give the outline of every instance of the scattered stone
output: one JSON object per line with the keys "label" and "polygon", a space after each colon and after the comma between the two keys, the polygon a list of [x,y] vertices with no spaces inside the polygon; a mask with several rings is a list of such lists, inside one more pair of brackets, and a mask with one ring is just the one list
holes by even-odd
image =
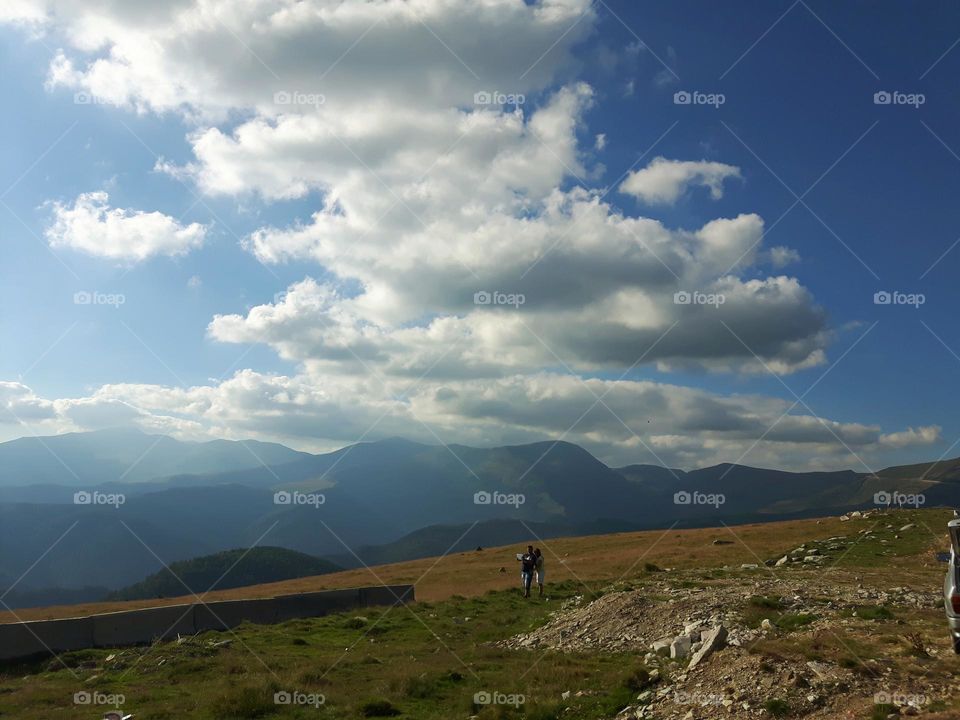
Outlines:
{"label": "scattered stone", "polygon": [[834,678],[833,667],[830,663],[814,661],[808,661],[806,664],[820,680],[828,680]]}

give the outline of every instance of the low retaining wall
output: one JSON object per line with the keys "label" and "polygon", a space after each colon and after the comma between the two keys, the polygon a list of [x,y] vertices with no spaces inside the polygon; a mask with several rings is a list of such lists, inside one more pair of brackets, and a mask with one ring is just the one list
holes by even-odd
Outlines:
{"label": "low retaining wall", "polygon": [[94,647],[108,647],[148,643],[211,630],[226,630],[247,621],[256,624],[272,624],[294,619],[312,617],[364,607],[402,604],[414,601],[414,585],[397,585],[314,592],[259,599],[217,601],[202,603],[166,606],[94,615],[88,617],[0,624],[0,661]]}

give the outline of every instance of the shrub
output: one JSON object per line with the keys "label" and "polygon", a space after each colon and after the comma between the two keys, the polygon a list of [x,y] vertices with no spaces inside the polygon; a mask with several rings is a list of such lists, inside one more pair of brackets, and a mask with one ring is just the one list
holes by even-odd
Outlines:
{"label": "shrub", "polygon": [[623,684],[628,689],[635,693],[641,692],[651,684],[650,675],[648,671],[645,667],[640,667],[627,676]]}
{"label": "shrub", "polygon": [[805,613],[789,613],[783,615],[774,621],[775,625],[782,630],[787,631],[793,631],[805,626],[815,621],[817,616]]}
{"label": "shrub", "polygon": [[425,675],[409,678],[405,682],[404,691],[407,696],[412,698],[423,699],[433,697],[439,694],[441,689],[438,678],[430,678]]}
{"label": "shrub", "polygon": [[391,717],[400,715],[400,710],[395,707],[392,703],[384,699],[376,699],[364,703],[360,708],[360,714],[364,717]]}
{"label": "shrub", "polygon": [[764,708],[771,716],[779,718],[786,717],[790,714],[791,710],[789,703],[787,701],[780,699],[769,699],[764,704]]}

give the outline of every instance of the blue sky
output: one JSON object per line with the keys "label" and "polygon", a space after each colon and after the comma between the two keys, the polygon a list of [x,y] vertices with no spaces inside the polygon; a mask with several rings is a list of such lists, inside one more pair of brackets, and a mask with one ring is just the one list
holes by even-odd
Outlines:
{"label": "blue sky", "polygon": [[[687,467],[729,460],[784,467],[871,467],[956,455],[960,426],[951,410],[960,365],[960,337],[954,319],[959,234],[952,199],[960,188],[960,100],[951,82],[960,68],[960,9],[943,5],[802,2],[548,3],[490,0],[493,18],[422,1],[412,17],[393,3],[382,22],[352,1],[330,16],[319,13],[292,32],[277,10],[258,5],[203,27],[186,0],[152,16],[135,4],[106,3],[95,12],[68,2],[26,2],[0,17],[0,90],[10,110],[0,117],[3,266],[0,375],[5,387],[2,439],[128,423],[185,437],[262,437],[313,450],[399,433],[429,442],[520,442],[562,436],[614,463],[657,462]],[[688,235],[717,219],[762,217],[756,258],[730,270]],[[552,191],[574,205],[580,185],[606,210],[595,226],[550,215]],[[726,286],[737,298],[692,319],[668,300],[677,290],[721,291]],[[525,293],[527,303],[515,309],[474,307],[464,299],[483,288]],[[72,223],[89,193],[105,193],[99,204],[133,223]],[[199,243],[133,259],[134,244],[173,243],[171,229],[194,227]],[[639,177],[641,192],[622,191],[623,180],[657,159],[689,163],[675,184],[655,167]],[[526,94],[521,110],[478,106],[469,99],[483,89]],[[321,107],[277,104],[273,92],[323,92]],[[877,291],[923,294],[922,307],[874,304]],[[716,197],[697,178],[709,162],[729,169]],[[676,92],[722,93],[721,106],[675,104]],[[78,291],[124,296],[120,306],[75,304]],[[874,103],[880,91],[921,95],[922,106]],[[124,239],[149,212],[167,219],[135,242]],[[754,230],[744,227],[718,241],[750,250]],[[530,239],[476,248],[508,227]],[[458,131],[475,121],[497,125],[482,141]],[[610,217],[639,221],[614,237]],[[677,191],[669,202],[651,200],[653,187]],[[778,277],[790,280],[766,291],[755,285]],[[144,37],[156,41],[157,54],[137,49]],[[780,247],[790,262],[772,262],[771,249]],[[275,32],[250,30],[269,17]]]}

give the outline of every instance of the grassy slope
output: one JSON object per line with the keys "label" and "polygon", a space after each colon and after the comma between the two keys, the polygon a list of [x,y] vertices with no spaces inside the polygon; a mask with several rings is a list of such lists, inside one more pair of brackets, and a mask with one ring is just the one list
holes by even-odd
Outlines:
{"label": "grassy slope", "polygon": [[[549,601],[523,601],[515,590],[516,573],[510,550],[475,552],[439,561],[419,561],[375,569],[384,581],[411,581],[427,572],[418,585],[418,597],[434,599],[408,608],[368,609],[361,620],[353,613],[290,622],[276,626],[244,626],[236,633],[208,633],[181,644],[165,643],[149,648],[83,651],[0,669],[0,718],[93,718],[103,709],[72,705],[73,694],[80,690],[124,694],[126,712],[135,712],[137,720],[189,717],[195,718],[317,717],[341,719],[367,717],[374,701],[382,699],[408,719],[465,718],[475,712],[483,719],[523,717],[533,720],[610,717],[638,693],[632,677],[642,660],[635,654],[548,654],[507,651],[485,644],[539,626],[570,596],[604,591],[623,574],[631,587],[644,587],[646,563],[683,569],[667,575],[680,586],[701,577],[708,568],[769,559],[807,540],[876,527],[874,520],[843,523],[827,519],[724,529],[642,533],[552,541],[540,547],[567,560],[566,568],[553,556]],[[880,544],[886,536],[864,539],[848,552],[831,572],[854,583],[883,588],[898,585],[929,588],[939,586],[942,569],[928,551],[945,547],[945,511],[897,512],[893,524],[913,522],[932,531],[904,534],[902,543]],[[941,653],[938,663],[952,661],[941,612],[920,609],[909,620],[909,629],[923,634]],[[258,594],[368,583],[373,578],[358,571],[257,587]],[[472,698],[477,691],[525,694],[527,701],[520,712],[501,707],[473,707]],[[323,692],[326,702],[322,709],[274,705],[274,691]],[[748,580],[759,571],[730,570],[723,575]],[[566,690],[585,691],[564,701],[560,695]],[[714,539],[731,540],[730,545],[712,545]],[[497,571],[502,564],[509,569],[505,577]]]}
{"label": "grassy slope", "polygon": [[[784,552],[807,540],[848,533],[851,526],[831,517],[818,520],[805,520],[688,530],[658,530],[539,541],[533,536],[530,541],[544,550],[552,583],[568,579],[612,580],[634,572],[649,560],[661,566],[681,569],[758,562],[757,555],[762,548],[768,557]],[[280,594],[388,583],[415,583],[417,600],[441,601],[455,594],[471,597],[515,586],[516,574],[514,554],[523,547],[504,547],[455,554],[442,558],[430,558],[210,593],[202,597],[206,600],[268,597]],[[74,606],[17,610],[15,618],[10,612],[0,612],[0,622],[58,618],[167,604],[180,604],[193,599],[188,596],[154,600],[82,604]],[[716,539],[730,544],[713,545]],[[505,567],[508,573],[500,574],[499,567]]]}

